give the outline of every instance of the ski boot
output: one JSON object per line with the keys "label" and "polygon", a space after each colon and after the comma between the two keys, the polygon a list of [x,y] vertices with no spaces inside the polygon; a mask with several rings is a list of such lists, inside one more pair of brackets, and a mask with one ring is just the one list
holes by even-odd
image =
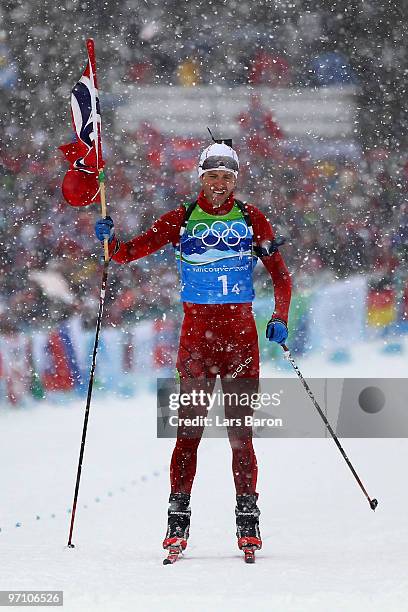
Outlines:
{"label": "ski boot", "polygon": [[189,505],[190,501],[190,494],[184,493],[171,493],[169,498],[168,521],[168,525],[166,535],[163,544],[163,548],[168,550],[168,557],[162,562],[166,564],[174,563],[178,557],[186,548],[189,533],[191,510]]}
{"label": "ski boot", "polygon": [[250,494],[237,495],[237,504],[235,509],[238,544],[239,549],[243,551],[246,563],[255,563],[255,550],[261,549],[262,545],[259,528],[259,520],[260,512],[257,505],[258,493]]}

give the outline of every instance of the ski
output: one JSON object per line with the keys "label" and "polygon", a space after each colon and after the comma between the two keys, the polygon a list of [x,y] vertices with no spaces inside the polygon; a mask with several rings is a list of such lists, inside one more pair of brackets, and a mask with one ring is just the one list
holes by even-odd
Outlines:
{"label": "ski", "polygon": [[[244,562],[251,564],[255,563],[255,551],[262,549],[262,540],[257,536],[244,536],[238,538],[238,545],[239,549],[243,551],[244,555]],[[258,536],[259,534],[259,527],[258,529]]]}
{"label": "ski", "polygon": [[163,548],[168,551],[168,555],[163,562],[164,565],[171,564],[175,563],[179,557],[185,549],[187,545],[187,540],[183,538],[177,537],[166,537],[163,543]]}
{"label": "ski", "polygon": [[163,560],[163,565],[172,564],[174,564],[178,559],[180,555],[183,551],[181,546],[173,546],[169,548],[167,557]]}
{"label": "ski", "polygon": [[255,547],[247,547],[242,549],[244,553],[244,559],[245,563],[251,564],[255,563]]}

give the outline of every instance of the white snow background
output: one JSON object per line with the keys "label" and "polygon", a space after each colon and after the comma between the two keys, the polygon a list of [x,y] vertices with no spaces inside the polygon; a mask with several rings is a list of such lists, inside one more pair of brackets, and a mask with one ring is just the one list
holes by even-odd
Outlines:
{"label": "white snow background", "polygon": [[[242,610],[284,612],[400,612],[408,610],[408,546],[406,469],[408,464],[408,442],[404,439],[343,439],[343,445],[371,496],[379,499],[377,512],[372,511],[332,439],[267,439],[254,441],[258,458],[261,525],[264,544],[255,565],[246,565],[236,545],[231,453],[226,439],[204,439],[199,449],[197,478],[193,487],[191,533],[185,557],[171,567],[162,565],[169,483],[168,466],[174,441],[156,439],[155,395],[146,393],[131,399],[99,398],[92,402],[74,537],[75,549],[66,548],[83,419],[85,400],[40,404],[21,410],[0,410],[1,505],[0,510],[0,590],[63,590],[65,612],[174,611]],[[351,364],[329,364],[324,358],[314,357],[298,361],[306,376],[328,376],[393,377],[406,375],[406,355],[381,355],[380,347],[372,344],[354,347]]]}

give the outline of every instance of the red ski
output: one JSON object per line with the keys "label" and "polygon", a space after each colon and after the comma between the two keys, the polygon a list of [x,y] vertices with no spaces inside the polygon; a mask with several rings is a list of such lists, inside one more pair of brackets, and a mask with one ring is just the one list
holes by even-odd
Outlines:
{"label": "red ski", "polygon": [[244,553],[244,557],[245,563],[251,564],[255,563],[255,552],[256,548],[252,547],[247,547],[242,549]]}
{"label": "red ski", "polygon": [[248,537],[242,537],[238,539],[238,546],[244,553],[244,559],[246,563],[251,564],[255,563],[255,551],[261,549],[262,545],[262,542],[260,538],[247,536]]}
{"label": "red ski", "polygon": [[181,554],[182,554],[182,548],[179,546],[175,546],[170,548],[169,548],[167,557],[163,560],[163,565],[172,564],[176,562]]}
{"label": "red ski", "polygon": [[171,564],[175,563],[183,552],[187,545],[186,539],[173,537],[174,538],[166,538],[163,543],[163,547],[168,551],[168,555],[163,561],[163,565]]}

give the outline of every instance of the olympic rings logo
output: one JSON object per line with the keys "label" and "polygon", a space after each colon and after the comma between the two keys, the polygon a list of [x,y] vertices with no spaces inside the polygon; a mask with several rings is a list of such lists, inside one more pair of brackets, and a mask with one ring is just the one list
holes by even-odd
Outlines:
{"label": "olympic rings logo", "polygon": [[[249,233],[248,224],[238,221],[233,222],[229,227],[225,221],[214,221],[210,226],[204,222],[200,222],[195,225],[192,231],[192,237],[200,239],[206,247],[215,247],[221,242],[230,247],[237,246],[241,240],[245,239]],[[202,231],[202,234],[197,233]]]}

